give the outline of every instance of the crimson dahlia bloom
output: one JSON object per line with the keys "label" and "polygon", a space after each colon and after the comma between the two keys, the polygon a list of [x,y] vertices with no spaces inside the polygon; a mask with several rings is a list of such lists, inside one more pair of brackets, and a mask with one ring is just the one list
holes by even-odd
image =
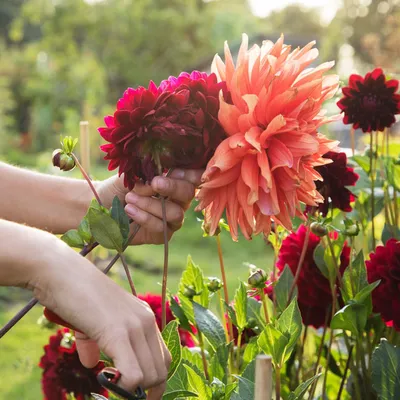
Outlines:
{"label": "crimson dahlia bloom", "polygon": [[77,400],[84,400],[90,397],[90,393],[94,392],[102,395],[108,397],[107,391],[98,383],[96,376],[104,367],[104,363],[100,362],[94,369],[87,369],[80,363],[76,347],[75,342],[71,343],[71,346],[63,346],[62,342],[64,335],[70,332],[66,327],[57,331],[56,335],[51,336],[48,344],[44,346],[45,353],[40,360],[39,367],[43,368],[42,383],[42,389],[46,400],[68,400],[68,394],[72,393]]}
{"label": "crimson dahlia bloom", "polygon": [[[160,330],[162,325],[162,299],[160,295],[148,293],[144,295],[138,295],[139,299],[146,302],[152,310],[155,316],[157,324]],[[194,347],[195,344],[191,335],[188,331],[179,328],[179,333],[181,341],[182,346],[190,347]],[[166,319],[167,323],[168,323],[175,319],[175,318],[171,311],[169,303],[167,303],[166,315]]]}
{"label": "crimson dahlia bloom", "polygon": [[366,265],[368,277],[368,281],[371,283],[381,280],[380,284],[372,293],[373,311],[381,314],[382,319],[390,326],[394,326],[397,331],[400,331],[400,242],[395,239],[390,239],[385,246],[378,246],[374,253],[370,253],[370,260],[366,261]]}
{"label": "crimson dahlia bloom", "polygon": [[355,200],[355,195],[346,186],[354,186],[359,178],[359,175],[355,173],[353,168],[347,166],[347,157],[345,153],[341,152],[328,152],[322,156],[333,161],[331,163],[316,167],[316,171],[322,176],[323,181],[316,181],[316,187],[318,191],[324,198],[324,203],[318,204],[318,210],[325,216],[328,214],[330,204],[333,208],[337,208],[346,212],[353,211],[350,203]]}
{"label": "crimson dahlia bloom", "polygon": [[[312,233],[310,234],[308,246],[297,284],[298,292],[298,303],[304,324],[313,326],[317,328],[324,326],[327,314],[330,310],[332,302],[332,296],[328,279],[319,270],[314,260],[313,254],[321,239]],[[290,234],[284,241],[280,250],[277,265],[278,269],[281,273],[287,264],[295,276],[306,235],[306,227],[302,224],[297,231]],[[340,272],[343,273],[349,263],[350,249],[347,245],[344,245],[340,259]]]}
{"label": "crimson dahlia bloom", "polygon": [[158,87],[151,81],[147,89],[141,86],[136,89],[128,88],[118,103],[114,115],[105,118],[106,127],[99,128],[100,135],[109,143],[100,147],[106,154],[105,159],[109,161],[108,170],[119,168],[119,175],[124,174],[124,184],[131,189],[137,180],[150,181],[158,172],[154,157],[158,154],[163,168],[204,168],[218,145],[226,136],[224,131],[218,120],[219,100],[219,94],[222,89],[228,101],[225,82],[218,82],[215,74],[208,75],[194,70],[191,74],[182,73],[177,77],[172,77],[162,82]]}
{"label": "crimson dahlia bloom", "polygon": [[386,128],[391,126],[395,121],[395,115],[400,113],[400,95],[396,94],[399,84],[398,80],[387,80],[381,68],[376,68],[372,72],[368,73],[364,77],[354,74],[350,76],[349,82],[349,86],[342,88],[343,96],[337,104],[344,114],[343,122],[346,124],[352,124],[354,129],[361,128],[363,132],[382,131]]}

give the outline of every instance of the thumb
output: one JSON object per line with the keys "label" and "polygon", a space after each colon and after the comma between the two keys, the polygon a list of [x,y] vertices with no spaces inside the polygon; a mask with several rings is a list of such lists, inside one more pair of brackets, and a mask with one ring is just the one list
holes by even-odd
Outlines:
{"label": "thumb", "polygon": [[100,351],[98,346],[96,342],[84,334],[85,333],[77,332],[75,334],[76,341],[76,345],[80,361],[87,368],[94,368],[99,361],[100,355]]}

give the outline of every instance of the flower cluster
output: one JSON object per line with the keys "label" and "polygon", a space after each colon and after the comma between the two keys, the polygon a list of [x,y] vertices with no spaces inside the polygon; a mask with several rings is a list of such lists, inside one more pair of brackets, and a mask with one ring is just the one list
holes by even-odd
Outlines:
{"label": "flower cluster", "polygon": [[91,392],[97,393],[107,397],[107,392],[98,382],[96,378],[97,374],[105,367],[101,361],[94,369],[87,369],[81,363],[78,356],[74,339],[68,328],[59,329],[56,334],[50,337],[49,343],[43,347],[45,352],[40,361],[39,365],[43,370],[42,381],[42,389],[46,400],[67,400],[72,393],[77,400],[85,400],[90,397]]}
{"label": "flower cluster", "polygon": [[117,109],[113,115],[105,118],[106,127],[99,128],[100,135],[109,143],[100,147],[106,154],[105,159],[109,161],[109,170],[119,169],[119,175],[124,174],[124,184],[131,189],[137,180],[150,181],[158,172],[157,160],[164,169],[173,168],[204,168],[219,144],[227,136],[218,120],[219,100],[219,95],[222,90],[227,102],[230,98],[226,91],[224,82],[217,82],[216,74],[209,74],[194,71],[190,74],[182,72],[177,78],[172,77],[164,81],[157,87],[152,81],[147,88],[142,87],[127,89],[117,104]]}
{"label": "flower cluster", "polygon": [[316,68],[309,68],[319,54],[313,42],[301,49],[291,50],[290,46],[284,45],[282,36],[275,44],[266,40],[260,49],[257,45],[248,50],[248,38],[244,34],[236,65],[226,44],[225,49],[225,64],[217,55],[212,66],[220,81],[225,81],[232,100],[232,105],[221,97],[218,118],[228,136],[218,147],[203,176],[204,181],[198,196],[199,202],[198,211],[210,207],[211,235],[217,228],[219,219],[225,210],[233,240],[238,238],[238,226],[247,240],[254,234],[260,233],[269,234],[272,221],[291,230],[292,225],[291,218],[296,215],[301,216],[300,202],[316,207],[323,199],[316,189],[314,181],[322,177],[314,168],[331,162],[322,156],[337,146],[338,142],[330,141],[318,132],[320,126],[336,118],[326,118],[321,111],[322,103],[333,96],[338,86],[338,77],[334,75],[323,76],[325,72],[332,68],[333,63],[325,63]]}
{"label": "flower cluster", "polygon": [[374,312],[380,313],[383,320],[390,326],[394,326],[397,331],[400,331],[400,242],[395,239],[390,239],[385,246],[378,246],[373,254],[372,252],[369,259],[366,263],[368,277],[368,281],[371,283],[381,280],[379,286],[372,292],[373,308]]}
{"label": "flower cluster", "polygon": [[[162,321],[162,300],[160,295],[148,293],[144,295],[138,295],[139,299],[146,302],[152,310],[155,316],[158,327],[161,329]],[[189,332],[183,329],[179,328],[179,333],[181,341],[182,346],[190,347],[194,347],[195,344],[191,335]],[[170,307],[168,302],[167,307],[166,322],[168,323],[175,319],[171,311]]]}
{"label": "flower cluster", "polygon": [[355,195],[346,187],[355,185],[359,177],[360,176],[353,171],[355,170],[347,165],[347,157],[345,153],[341,152],[331,152],[325,153],[323,157],[332,160],[332,163],[317,167],[316,166],[316,171],[321,175],[322,179],[316,182],[316,187],[318,191],[324,198],[324,202],[318,205],[318,211],[326,216],[329,210],[329,207],[336,208],[346,212],[352,211],[351,202],[355,201]]}
{"label": "flower cluster", "polygon": [[[320,238],[312,233],[310,233],[308,244],[305,256],[297,283],[298,293],[298,304],[302,315],[303,323],[318,328],[325,325],[327,318],[327,313],[330,309],[332,304],[332,296],[328,279],[321,273],[314,260],[314,251],[320,242]],[[301,225],[297,231],[292,233],[283,241],[277,262],[278,269],[281,273],[287,264],[294,275],[296,274],[307,231],[305,226]],[[349,263],[350,249],[347,245],[344,245],[340,258],[340,272],[343,273]]]}
{"label": "flower cluster", "polygon": [[400,95],[396,93],[399,86],[398,80],[387,80],[381,68],[377,68],[363,77],[355,74],[350,76],[349,82],[349,86],[342,88],[343,96],[337,104],[344,114],[343,122],[346,124],[352,124],[354,129],[361,128],[363,132],[382,131],[395,123],[395,116],[400,113]]}

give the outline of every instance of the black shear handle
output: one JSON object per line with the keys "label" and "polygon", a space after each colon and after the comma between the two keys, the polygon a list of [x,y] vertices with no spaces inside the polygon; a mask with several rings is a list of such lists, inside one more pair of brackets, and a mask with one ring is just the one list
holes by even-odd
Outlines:
{"label": "black shear handle", "polygon": [[140,387],[137,388],[134,394],[130,393],[124,389],[117,385],[117,383],[121,376],[120,372],[116,369],[111,367],[106,367],[97,375],[97,379],[100,385],[127,400],[137,400],[146,399],[146,395],[142,388]]}

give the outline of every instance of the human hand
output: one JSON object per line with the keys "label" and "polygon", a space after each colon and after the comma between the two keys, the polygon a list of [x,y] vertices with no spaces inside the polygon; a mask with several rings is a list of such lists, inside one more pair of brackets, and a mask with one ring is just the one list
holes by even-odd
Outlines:
{"label": "human hand", "polygon": [[98,270],[87,260],[76,253],[55,237],[50,246],[45,246],[51,249],[45,263],[39,266],[30,281],[29,286],[33,287],[35,296],[41,303],[69,323],[85,334],[76,332],[77,348],[82,364],[89,368],[95,366],[99,360],[100,349],[113,360],[116,368],[121,372],[122,376],[118,384],[125,389],[132,392],[139,386],[145,389],[149,389],[148,400],[160,400],[164,391],[171,357],[160,335],[153,312],[147,304],[125,291]]}
{"label": "human hand", "polygon": [[166,211],[168,226],[168,234],[170,238],[174,232],[181,227],[184,219],[184,213],[189,207],[195,193],[195,189],[200,183],[203,170],[187,170],[175,169],[169,177],[155,177],[149,185],[137,183],[134,189],[130,192],[124,187],[122,178],[113,177],[100,183],[98,189],[101,198],[106,206],[110,206],[114,196],[118,196],[122,202],[127,202],[125,210],[131,219],[142,226],[131,244],[137,245],[142,244],[159,244],[163,243],[163,229],[161,200],[153,197],[158,194],[168,198],[166,202]]}

